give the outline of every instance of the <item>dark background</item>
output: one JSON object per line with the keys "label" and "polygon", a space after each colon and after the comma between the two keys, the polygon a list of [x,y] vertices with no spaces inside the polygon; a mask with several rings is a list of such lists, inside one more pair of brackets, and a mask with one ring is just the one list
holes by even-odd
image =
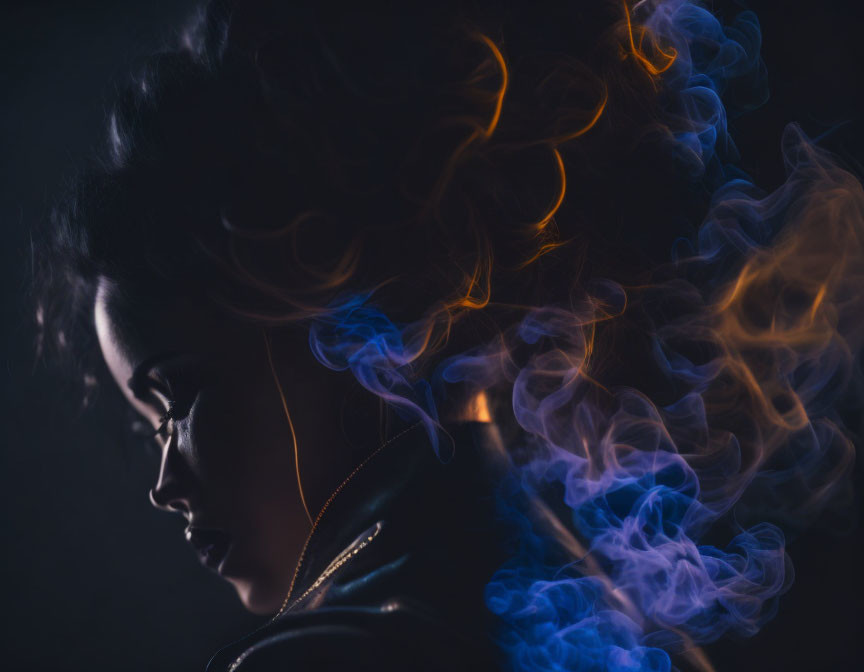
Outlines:
{"label": "dark background", "polygon": [[[195,4],[189,0],[154,0],[31,2],[0,3],[0,215],[3,318],[0,510],[2,565],[0,600],[5,621],[0,638],[0,660],[6,670],[201,670],[215,649],[244,633],[259,622],[242,610],[230,586],[201,568],[182,537],[182,520],[152,510],[146,497],[157,467],[121,431],[120,405],[106,397],[91,412],[81,413],[59,375],[34,361],[32,311],[27,296],[30,227],[43,216],[60,180],[101,137],[105,109],[112,83],[167,39]],[[744,166],[763,187],[776,187],[783,176],[778,142],[784,124],[797,120],[812,137],[830,131],[823,143],[859,172],[864,151],[860,30],[852,0],[824,0],[819,3],[751,2],[761,21],[772,95],[767,105],[732,124]],[[789,545],[796,570],[797,582],[781,602],[780,615],[753,639],[716,644],[708,649],[719,670],[861,670],[864,638],[864,535],[860,526],[841,534],[821,526]],[[736,5],[726,2],[718,9],[731,16]]]}

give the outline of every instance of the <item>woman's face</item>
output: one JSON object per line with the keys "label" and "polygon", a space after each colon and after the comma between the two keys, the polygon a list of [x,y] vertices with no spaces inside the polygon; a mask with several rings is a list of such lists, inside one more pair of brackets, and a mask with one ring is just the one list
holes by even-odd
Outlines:
{"label": "woman's face", "polygon": [[225,318],[181,298],[157,309],[141,309],[104,279],[99,285],[94,316],[101,351],[114,380],[130,404],[156,429],[164,429],[156,439],[162,452],[159,471],[150,496],[153,506],[183,515],[188,523],[186,536],[203,562],[233,584],[246,608],[259,614],[277,611],[289,587],[299,553],[310,527],[297,484],[292,435],[273,373],[278,372],[297,437],[304,490],[312,514],[350,468],[352,460],[329,409],[334,409],[333,390],[338,388],[337,375],[314,361],[301,330],[271,340],[275,368],[270,367],[264,330]]}

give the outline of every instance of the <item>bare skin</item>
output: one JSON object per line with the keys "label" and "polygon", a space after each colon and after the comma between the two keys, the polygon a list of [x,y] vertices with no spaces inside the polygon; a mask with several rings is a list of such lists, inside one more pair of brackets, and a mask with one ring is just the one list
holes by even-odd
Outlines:
{"label": "bare skin", "polygon": [[[102,355],[115,382],[131,406],[155,429],[164,431],[157,438],[161,453],[160,468],[149,498],[155,507],[182,515],[192,528],[218,529],[231,537],[230,549],[215,570],[233,585],[245,607],[256,614],[277,612],[287,592],[312,518],[352,468],[381,442],[379,400],[358,385],[348,373],[330,371],[315,360],[307,344],[307,332],[300,327],[266,333],[260,326],[242,323],[190,300],[175,297],[156,308],[144,308],[103,278],[94,304],[94,319]],[[452,413],[452,419],[490,421],[485,398],[476,398]],[[138,382],[130,385],[137,368]]]}
{"label": "bare skin", "polygon": [[[233,585],[246,608],[259,615],[277,611],[286,593],[303,543],[311,525],[306,507],[314,514],[354,464],[365,447],[352,445],[339,422],[339,413],[347,399],[355,417],[365,405],[370,425],[364,430],[354,427],[354,435],[378,437],[377,400],[359,393],[344,374],[330,371],[314,360],[301,330],[270,335],[274,367],[270,367],[262,328],[240,323],[182,300],[174,300],[159,309],[142,309],[103,279],[94,305],[94,318],[101,352],[114,380],[127,400],[156,430],[170,408],[176,417],[168,421],[160,438],[161,464],[150,498],[155,507],[183,515],[191,526],[220,529],[231,536],[232,546],[217,571]],[[297,436],[299,464],[307,507],[301,500],[291,431],[273,374],[277,371]],[[143,372],[143,386],[128,385],[136,368],[156,357],[159,361]]]}

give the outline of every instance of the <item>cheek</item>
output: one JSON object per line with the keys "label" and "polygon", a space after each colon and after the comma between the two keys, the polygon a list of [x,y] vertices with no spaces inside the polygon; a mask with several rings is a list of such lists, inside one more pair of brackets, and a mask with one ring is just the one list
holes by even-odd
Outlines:
{"label": "cheek", "polygon": [[185,431],[181,438],[181,451],[185,440],[187,455],[198,477],[205,500],[214,508],[231,517],[244,529],[252,531],[278,524],[278,518],[288,515],[294,493],[294,470],[291,435],[277,395],[264,393],[259,386],[236,384],[208,388],[200,391],[187,419],[183,424]]}
{"label": "cheek", "polygon": [[204,505],[217,517],[233,536],[236,542],[229,573],[248,609],[270,611],[278,607],[287,589],[305,532],[305,515],[300,507],[296,486],[291,436],[278,396],[253,393],[248,386],[223,388],[200,391],[188,419],[189,456],[196,462]]}

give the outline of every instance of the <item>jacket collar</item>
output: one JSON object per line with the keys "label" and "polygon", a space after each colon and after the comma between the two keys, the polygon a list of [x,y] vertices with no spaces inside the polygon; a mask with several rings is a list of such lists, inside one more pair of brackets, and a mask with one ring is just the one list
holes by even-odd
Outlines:
{"label": "jacket collar", "polygon": [[[460,560],[458,575],[448,574],[441,592],[457,592],[457,607],[471,623],[478,621],[466,608],[463,586],[472,586],[484,577],[490,561],[479,556],[489,554],[492,545],[484,534],[491,531],[489,513],[495,485],[503,465],[500,436],[496,425],[468,420],[445,427],[454,447],[452,458],[444,463],[435,453],[422,425],[403,423],[384,444],[368,456],[333,493],[316,518],[296,569],[291,589],[280,611],[261,627],[216,652],[207,666],[208,671],[232,668],[231,661],[240,661],[246,648],[289,625],[293,614],[315,608],[326,596],[328,579],[349,574],[375,574],[375,567],[388,566],[394,544],[398,555],[415,552],[420,545],[429,557],[419,583],[437,593],[442,587],[438,562],[457,549]],[[388,583],[387,595],[395,586]]]}
{"label": "jacket collar", "polygon": [[422,424],[404,424],[393,432],[393,436],[365,459],[333,492],[315,519],[299,560],[289,592],[280,610],[270,622],[297,608],[307,596],[335,571],[351,561],[352,556],[374,543],[382,527],[395,511],[412,511],[412,527],[422,528],[427,537],[442,533],[441,526],[458,514],[459,507],[470,507],[480,498],[491,499],[496,446],[499,440],[496,427],[488,422],[462,421],[446,426],[447,438],[452,439],[453,453],[445,462],[437,456]]}

